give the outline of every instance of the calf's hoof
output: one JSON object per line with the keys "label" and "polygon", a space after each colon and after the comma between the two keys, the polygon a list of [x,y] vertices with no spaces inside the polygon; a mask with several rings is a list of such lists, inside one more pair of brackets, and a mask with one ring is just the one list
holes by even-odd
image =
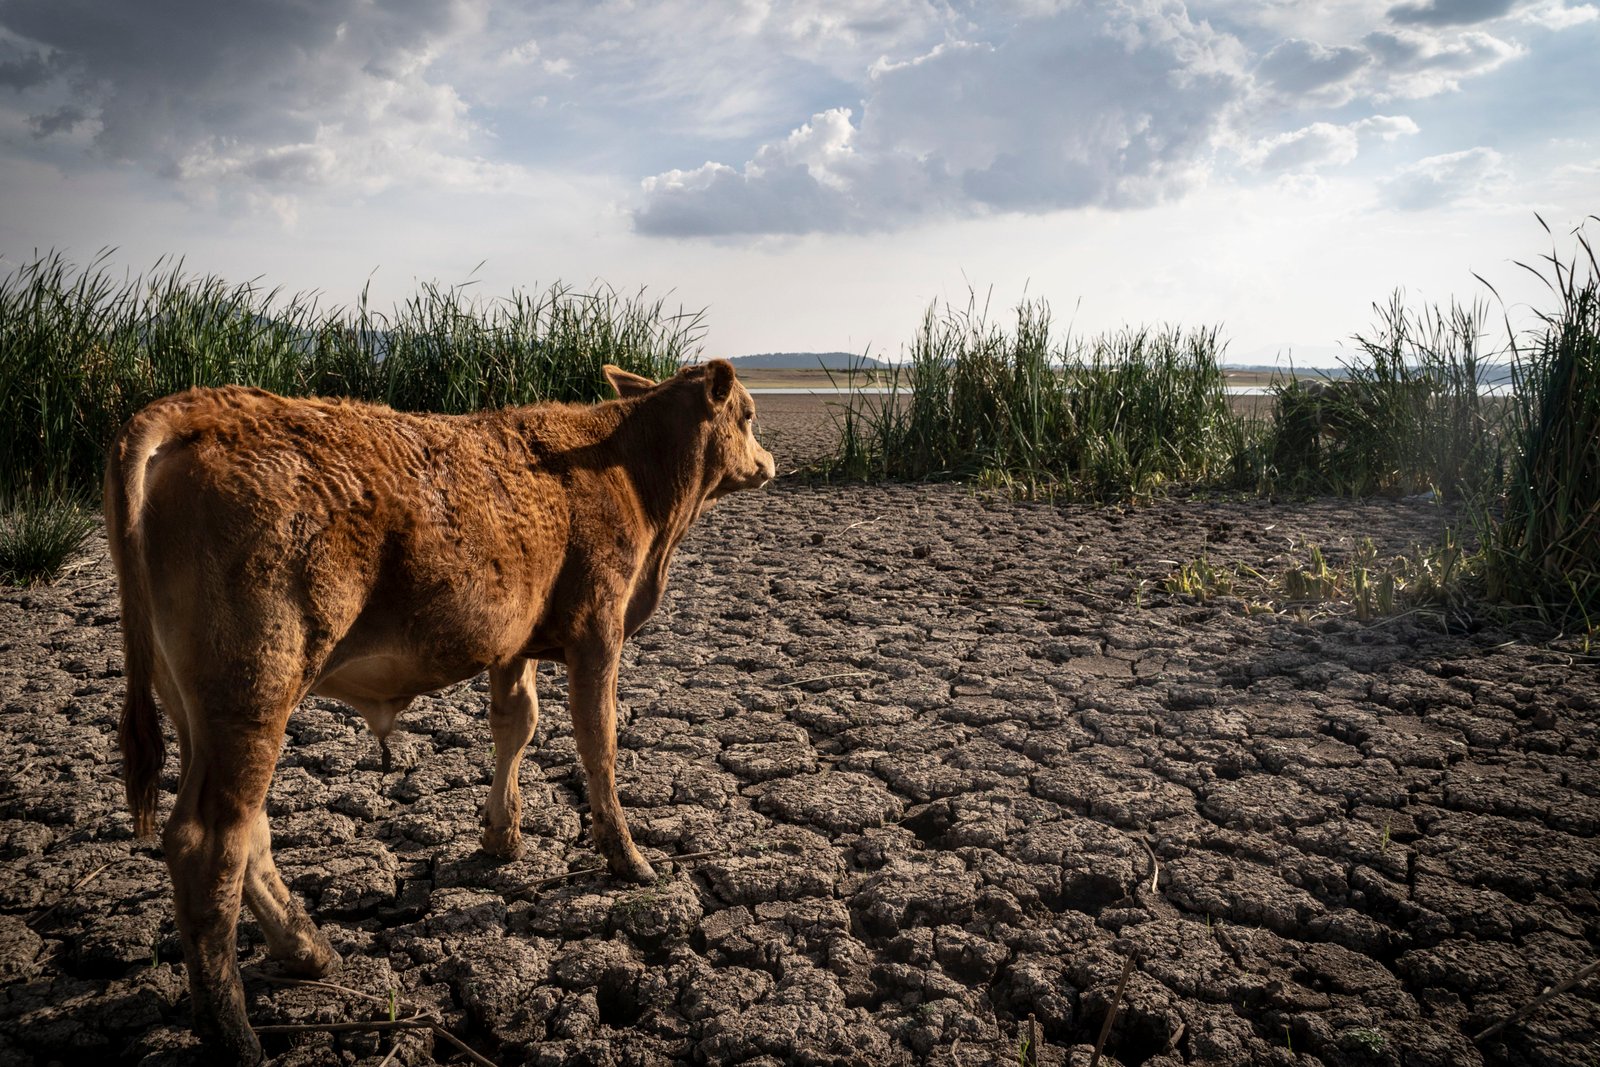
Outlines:
{"label": "calf's hoof", "polygon": [[490,855],[508,861],[520,859],[525,851],[518,826],[513,825],[503,828],[496,828],[485,826],[481,834],[480,841],[482,849]]}
{"label": "calf's hoof", "polygon": [[342,959],[323,933],[319,930],[313,933],[310,944],[299,949],[291,955],[274,958],[282,972],[289,977],[308,979],[324,978],[342,968]]}
{"label": "calf's hoof", "polygon": [[656,873],[651,865],[635,850],[625,853],[607,855],[608,868],[615,877],[637,883],[653,883],[656,879]]}

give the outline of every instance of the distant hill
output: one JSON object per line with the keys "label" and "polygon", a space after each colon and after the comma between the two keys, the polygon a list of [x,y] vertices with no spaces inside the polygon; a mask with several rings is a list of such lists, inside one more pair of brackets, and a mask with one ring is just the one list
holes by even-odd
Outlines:
{"label": "distant hill", "polygon": [[820,367],[830,370],[864,370],[887,369],[889,364],[873,358],[854,353],[839,352],[796,352],[753,354],[730,358],[737,368],[769,370],[816,370]]}

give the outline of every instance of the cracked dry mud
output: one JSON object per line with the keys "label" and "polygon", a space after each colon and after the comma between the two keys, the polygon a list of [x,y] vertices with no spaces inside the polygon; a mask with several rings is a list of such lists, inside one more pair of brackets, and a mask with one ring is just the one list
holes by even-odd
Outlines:
{"label": "cracked dry mud", "polygon": [[[1581,986],[1481,1044],[1471,1036],[1590,963],[1600,931],[1595,889],[1600,821],[1600,677],[1594,664],[1497,630],[1448,634],[1416,615],[1378,622],[1243,614],[1234,600],[1200,604],[1158,591],[1173,563],[1198,557],[1267,569],[1294,538],[1341,554],[1366,535],[1391,552],[1435,536],[1449,517],[1425,505],[1175,501],[1127,511],[985,499],[956,487],[777,487],[719,502],[684,544],[662,610],[630,644],[622,666],[619,786],[636,837],[662,878],[644,889],[596,875],[540,881],[596,865],[558,665],[540,669],[543,717],[523,773],[525,858],[501,864],[478,851],[478,817],[492,773],[483,679],[420,700],[404,718],[389,775],[358,715],[317,699],[295,712],[269,800],[279,867],[346,959],[332,989],[274,985],[252,920],[240,926],[248,1005],[255,1025],[371,1019],[426,1011],[498,1064],[1016,1064],[1030,1014],[1043,1033],[1038,1062],[1086,1064],[1127,958],[1134,964],[1103,1062],[1134,1064],[1594,1064],[1600,981]],[[101,543],[91,564],[58,586],[0,595],[0,1063],[198,1063],[166,871],[152,847],[132,841],[114,751],[122,681],[114,589]],[[280,1064],[378,1063],[396,1046],[392,1034],[269,1036],[266,1047]],[[422,1031],[401,1038],[394,1063],[448,1061],[452,1047]],[[814,444],[814,429],[772,418],[780,465]],[[164,808],[175,784],[176,746],[169,748]]]}

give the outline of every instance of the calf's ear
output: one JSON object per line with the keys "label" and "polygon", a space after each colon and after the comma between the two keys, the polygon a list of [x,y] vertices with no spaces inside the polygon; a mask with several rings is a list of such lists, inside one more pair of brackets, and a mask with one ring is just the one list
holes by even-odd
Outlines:
{"label": "calf's ear", "polygon": [[616,392],[619,398],[626,398],[640,394],[654,388],[655,382],[647,378],[624,370],[614,365],[607,364],[602,369],[603,375]]}
{"label": "calf's ear", "polygon": [[714,410],[718,409],[727,402],[731,395],[736,377],[734,366],[726,359],[715,359],[705,364],[705,378],[707,397],[710,407]]}

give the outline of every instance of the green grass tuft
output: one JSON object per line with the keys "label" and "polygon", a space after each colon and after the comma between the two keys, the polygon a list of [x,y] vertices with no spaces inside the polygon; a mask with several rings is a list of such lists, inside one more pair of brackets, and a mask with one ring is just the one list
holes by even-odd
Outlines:
{"label": "green grass tuft", "polygon": [[13,499],[0,514],[0,579],[8,584],[21,586],[53,581],[82,553],[96,526],[95,516],[74,500],[48,496],[25,496]]}
{"label": "green grass tuft", "polygon": [[1483,396],[1480,389],[1486,366],[1480,352],[1486,314],[1482,305],[1410,312],[1397,292],[1387,306],[1373,305],[1378,322],[1372,334],[1355,336],[1358,354],[1345,361],[1343,378],[1284,382],[1275,389],[1275,411],[1268,449],[1277,488],[1357,496],[1414,494],[1434,489],[1450,497],[1471,497],[1488,489],[1501,465],[1499,416],[1503,406]]}

